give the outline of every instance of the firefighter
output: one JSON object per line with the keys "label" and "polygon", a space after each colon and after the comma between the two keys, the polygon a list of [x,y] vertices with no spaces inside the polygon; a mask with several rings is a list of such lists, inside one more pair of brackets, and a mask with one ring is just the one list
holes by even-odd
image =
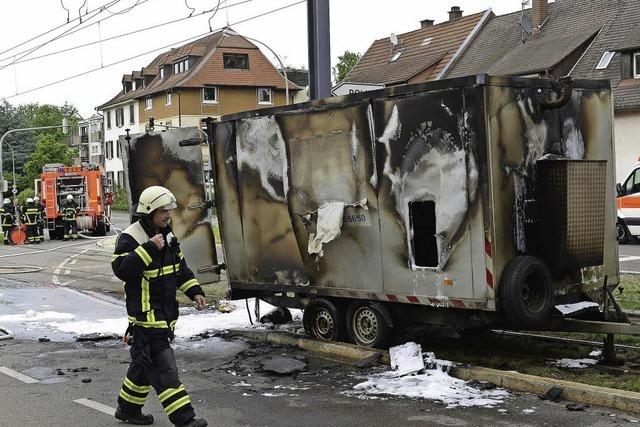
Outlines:
{"label": "firefighter", "polygon": [[26,226],[27,230],[27,239],[28,243],[33,244],[41,243],[38,237],[38,220],[40,213],[38,208],[34,202],[34,198],[27,198],[26,203],[23,209],[24,222]]}
{"label": "firefighter", "polygon": [[44,242],[44,232],[45,210],[45,206],[40,202],[40,198],[36,195],[33,199],[35,204],[38,209],[39,213],[37,224],[37,237],[40,242]]}
{"label": "firefighter", "polygon": [[14,227],[15,223],[14,206],[9,198],[5,198],[2,207],[0,207],[0,221],[1,225],[0,232],[0,237],[3,241],[3,245],[7,245],[11,244],[9,237],[10,230]]}
{"label": "firefighter", "polygon": [[118,237],[112,263],[112,268],[116,276],[125,282],[126,305],[129,323],[124,339],[130,344],[131,362],[118,397],[115,418],[131,424],[145,425],[154,423],[153,416],[141,412],[149,391],[153,387],[170,421],[177,426],[200,427],[208,426],[205,419],[197,419],[188,394],[179,380],[175,357],[170,343],[173,339],[174,326],[178,317],[177,290],[181,291],[194,301],[198,310],[205,308],[204,292],[188,266],[176,238],[169,225],[169,210],[177,207],[174,195],[164,187],[151,186],[140,194],[137,211],[143,218],[132,224]]}
{"label": "firefighter", "polygon": [[63,212],[64,234],[63,240],[68,241],[70,237],[74,240],[77,240],[78,236],[77,227],[77,223],[76,219],[79,208],[72,195],[68,194],[66,200],[63,205]]}

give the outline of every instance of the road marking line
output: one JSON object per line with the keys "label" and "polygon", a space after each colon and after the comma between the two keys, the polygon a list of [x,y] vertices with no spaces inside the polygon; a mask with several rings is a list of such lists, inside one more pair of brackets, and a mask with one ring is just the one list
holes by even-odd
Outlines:
{"label": "road marking line", "polygon": [[101,277],[104,275],[102,274],[99,274],[95,275],[92,276],[86,278],[88,279],[92,279],[96,278]]}
{"label": "road marking line", "polygon": [[[90,249],[85,249],[79,253],[72,255],[68,257],[59,264],[54,271],[52,278],[52,284],[60,286],[65,286],[72,282],[67,282],[63,284],[60,281],[58,276],[61,270],[65,265],[66,263],[71,261],[75,257],[85,253]],[[64,274],[66,275],[70,274],[70,270],[66,269]]]}
{"label": "road marking line", "polygon": [[25,375],[6,367],[0,367],[0,372],[13,378],[28,384],[36,383],[40,383],[38,382],[40,381]]}
{"label": "road marking line", "polygon": [[70,269],[66,269],[64,273],[65,275],[69,275],[71,271]]}
{"label": "road marking line", "polygon": [[109,415],[113,416],[116,410],[116,409],[98,402],[86,398],[77,399],[72,401],[74,402],[87,407],[91,408]]}
{"label": "road marking line", "polygon": [[112,282],[121,282],[121,281],[117,276],[113,275],[110,280]]}
{"label": "road marking line", "polygon": [[619,258],[619,261],[622,262],[629,261],[640,260],[640,256],[627,256]]}
{"label": "road marking line", "polygon": [[15,257],[25,255],[40,254],[49,252],[53,252],[63,248],[81,245],[81,244],[85,244],[85,242],[81,242],[79,243],[75,243],[63,245],[50,249],[41,250],[26,252],[12,254],[4,255],[0,255],[0,259],[1,258]]}
{"label": "road marking line", "polygon": [[[70,265],[73,265],[77,263],[78,259],[73,259],[70,263]],[[70,258],[75,258],[76,255],[75,255]]]}

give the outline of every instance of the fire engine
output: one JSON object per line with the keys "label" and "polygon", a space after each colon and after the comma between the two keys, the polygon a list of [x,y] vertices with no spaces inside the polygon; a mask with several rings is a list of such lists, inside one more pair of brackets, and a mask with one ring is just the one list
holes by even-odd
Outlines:
{"label": "fire engine", "polygon": [[40,179],[36,179],[35,186],[35,193],[41,195],[41,201],[45,207],[46,225],[51,239],[62,239],[64,233],[63,216],[63,203],[68,195],[72,195],[80,210],[77,216],[78,231],[89,232],[96,236],[104,236],[110,229],[110,223],[108,213],[108,192],[104,190],[107,186],[107,181],[103,170],[97,166],[64,166],[60,164],[45,164]]}

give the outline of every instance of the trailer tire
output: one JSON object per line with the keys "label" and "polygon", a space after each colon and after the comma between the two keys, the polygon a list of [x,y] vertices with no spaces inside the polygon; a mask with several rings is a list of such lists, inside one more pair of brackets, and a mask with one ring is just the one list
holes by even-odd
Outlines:
{"label": "trailer tire", "polygon": [[626,244],[630,242],[631,238],[630,232],[629,232],[628,228],[622,219],[618,218],[617,222],[616,231],[617,239],[618,243],[622,244]]}
{"label": "trailer tire", "polygon": [[383,348],[387,345],[393,328],[390,315],[387,309],[381,304],[369,301],[364,302],[355,302],[351,304],[347,310],[347,332],[350,339],[354,344],[368,347]]}
{"label": "trailer tire", "polygon": [[338,306],[328,299],[322,298],[316,298],[309,303],[305,308],[303,314],[303,324],[306,334],[311,337],[323,341],[339,341],[343,338],[344,324],[344,317],[343,313]]}
{"label": "trailer tire", "polygon": [[542,325],[550,316],[553,305],[553,294],[551,274],[549,269],[543,261],[533,256],[521,256],[512,260],[505,269],[500,282],[499,295],[501,309],[510,325],[519,328],[534,328]]}
{"label": "trailer tire", "polygon": [[104,222],[98,220],[97,225],[93,233],[94,236],[105,236],[106,234],[106,227]]}

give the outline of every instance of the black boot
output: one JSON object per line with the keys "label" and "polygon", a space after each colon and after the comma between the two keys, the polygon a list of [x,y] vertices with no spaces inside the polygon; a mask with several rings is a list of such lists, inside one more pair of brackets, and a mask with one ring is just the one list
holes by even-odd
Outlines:
{"label": "black boot", "polygon": [[123,410],[119,406],[114,415],[116,419],[117,419],[129,424],[140,425],[150,425],[154,423],[154,417],[150,414],[144,414],[140,413],[136,414],[128,414]]}
{"label": "black boot", "polygon": [[177,427],[204,427],[208,426],[206,419],[193,418],[183,424],[181,424]]}

